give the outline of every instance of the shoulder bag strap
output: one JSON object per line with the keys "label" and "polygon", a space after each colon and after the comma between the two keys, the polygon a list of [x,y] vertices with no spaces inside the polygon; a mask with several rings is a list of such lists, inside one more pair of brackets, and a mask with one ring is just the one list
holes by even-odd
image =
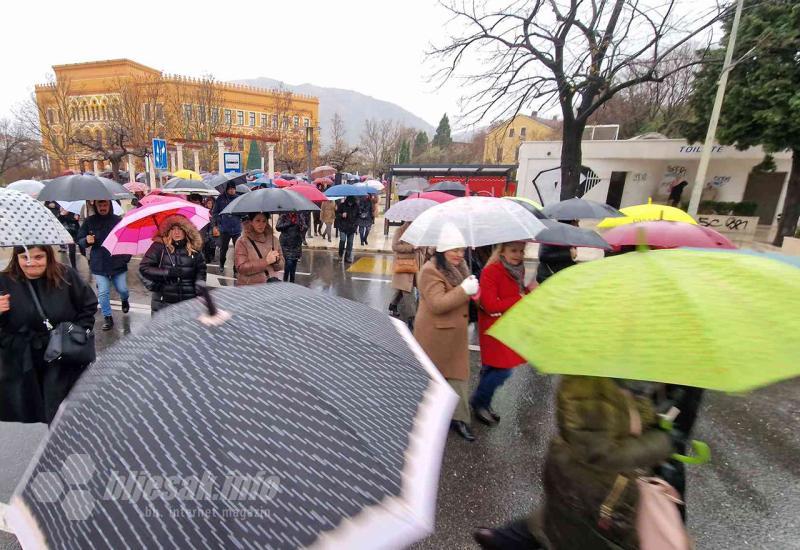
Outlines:
{"label": "shoulder bag strap", "polygon": [[44,312],[41,304],[37,294],[30,281],[26,281],[26,284],[29,290],[33,300],[36,309],[39,314],[42,318],[44,325],[48,331],[52,331],[54,327],[49,320]]}
{"label": "shoulder bag strap", "polygon": [[[264,259],[262,254],[259,249],[256,243],[252,238],[248,237],[248,239],[254,248],[259,259]],[[264,271],[268,279],[271,275],[268,269]],[[273,247],[274,245],[274,236],[272,237],[273,241]]]}

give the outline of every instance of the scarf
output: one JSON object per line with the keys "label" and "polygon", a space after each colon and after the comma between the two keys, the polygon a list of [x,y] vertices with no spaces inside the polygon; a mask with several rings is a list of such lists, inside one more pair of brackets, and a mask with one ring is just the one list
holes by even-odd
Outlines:
{"label": "scarf", "polygon": [[465,261],[462,261],[458,266],[454,266],[447,262],[445,271],[442,274],[449,284],[456,288],[458,286],[471,274]]}
{"label": "scarf", "polygon": [[525,289],[525,269],[524,262],[516,266],[509,263],[500,255],[499,259],[502,264],[507,271],[518,284],[523,293]]}

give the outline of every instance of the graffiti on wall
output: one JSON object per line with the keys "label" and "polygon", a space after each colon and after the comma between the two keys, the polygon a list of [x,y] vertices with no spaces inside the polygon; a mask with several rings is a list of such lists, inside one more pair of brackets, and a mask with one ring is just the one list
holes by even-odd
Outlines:
{"label": "graffiti on wall", "polygon": [[735,233],[743,235],[755,234],[759,219],[758,217],[746,217],[730,215],[702,215],[698,217],[698,225],[711,228],[719,232],[726,233]]}

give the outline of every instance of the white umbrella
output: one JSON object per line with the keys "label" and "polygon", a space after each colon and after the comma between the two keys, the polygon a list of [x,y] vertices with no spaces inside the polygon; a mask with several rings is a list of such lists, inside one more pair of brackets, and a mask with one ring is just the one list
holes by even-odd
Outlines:
{"label": "white umbrella", "polygon": [[5,188],[15,190],[26,194],[36,198],[41,190],[45,187],[42,182],[34,180],[19,180],[10,184]]}
{"label": "white umbrella", "polygon": [[514,241],[532,240],[546,227],[524,208],[515,202],[493,197],[481,197],[473,196],[455,199],[428,209],[417,217],[404,234],[402,240],[416,246],[437,246],[444,228],[450,230],[454,227],[462,234],[465,246],[476,247]]}
{"label": "white umbrella", "polygon": [[[64,210],[80,216],[85,217],[85,213],[84,210],[86,206],[86,201],[79,200],[77,201],[56,201]],[[116,215],[123,215],[123,208],[115,201],[111,201],[113,208],[113,213]]]}
{"label": "white umbrella", "polygon": [[385,212],[384,216],[388,221],[397,222],[413,221],[421,214],[427,210],[438,205],[437,201],[421,198],[412,198],[400,201],[393,205]]}
{"label": "white umbrella", "polygon": [[373,180],[368,180],[364,182],[365,185],[379,191],[383,191],[385,189],[385,185],[381,182],[377,180],[371,179]]}

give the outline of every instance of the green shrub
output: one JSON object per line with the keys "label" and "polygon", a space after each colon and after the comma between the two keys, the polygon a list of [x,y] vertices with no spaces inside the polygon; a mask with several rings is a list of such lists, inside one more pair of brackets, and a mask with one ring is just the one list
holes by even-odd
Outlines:
{"label": "green shrub", "polygon": [[698,214],[712,214],[716,213],[715,210],[716,201],[704,200],[699,203],[698,210]]}
{"label": "green shrub", "polygon": [[758,208],[758,203],[751,201],[744,201],[739,203],[735,203],[733,209],[733,215],[748,217],[749,216],[754,216]]}

